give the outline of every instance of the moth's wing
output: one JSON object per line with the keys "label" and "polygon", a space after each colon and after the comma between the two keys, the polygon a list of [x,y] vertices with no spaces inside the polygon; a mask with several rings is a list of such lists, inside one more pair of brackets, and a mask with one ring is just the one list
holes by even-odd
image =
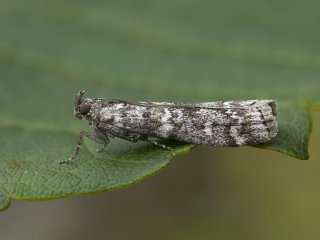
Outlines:
{"label": "moth's wing", "polygon": [[252,107],[263,108],[267,107],[268,108],[270,107],[272,111],[272,115],[276,117],[277,115],[277,102],[274,100],[250,100],[228,101],[217,101],[213,102],[195,103],[186,103],[164,102],[142,102],[132,101],[121,99],[111,99],[109,103],[118,103],[150,107],[157,107],[162,108],[166,107],[177,108],[198,108],[221,109],[246,109]]}
{"label": "moth's wing", "polygon": [[271,100],[233,101],[227,102],[214,102],[193,104],[175,103],[156,103],[134,102],[118,99],[105,108],[101,116],[101,121],[117,128],[147,136],[152,136],[167,139],[174,139],[186,142],[216,146],[237,146],[250,145],[268,141],[277,134],[276,111],[276,103]]}

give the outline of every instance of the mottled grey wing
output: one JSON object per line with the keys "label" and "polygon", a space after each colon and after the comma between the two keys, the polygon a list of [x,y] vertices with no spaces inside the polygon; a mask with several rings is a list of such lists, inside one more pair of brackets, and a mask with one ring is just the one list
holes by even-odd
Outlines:
{"label": "mottled grey wing", "polygon": [[277,110],[276,102],[272,100],[252,100],[248,101],[212,102],[204,103],[191,104],[175,103],[150,103],[121,101],[113,102],[107,107],[102,109],[100,113],[102,122],[106,123],[118,128],[125,129],[128,131],[138,133],[145,136],[151,136],[166,139],[173,139],[190,143],[217,146],[240,146],[256,144],[268,141],[277,134],[277,124],[276,120]]}

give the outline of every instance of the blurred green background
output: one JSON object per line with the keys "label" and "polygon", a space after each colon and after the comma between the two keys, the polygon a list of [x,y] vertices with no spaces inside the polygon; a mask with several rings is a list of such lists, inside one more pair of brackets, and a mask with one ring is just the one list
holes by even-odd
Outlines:
{"label": "blurred green background", "polygon": [[[123,0],[117,1],[38,1],[0,0],[0,105],[1,109],[0,126],[12,125],[34,129],[46,129],[76,132],[80,129],[88,129],[87,124],[73,119],[72,112],[73,95],[80,89],[86,89],[89,96],[120,98],[145,101],[209,101],[230,99],[275,98],[282,104],[299,102],[319,110],[320,74],[320,2],[315,0],[299,1],[292,0],[264,1],[251,0],[201,1],[192,0],[136,1]],[[201,239],[320,239],[320,223],[319,158],[320,114],[314,111],[313,118],[314,125],[310,145],[310,160],[302,161],[274,152],[252,148],[221,148],[199,147],[186,155],[178,156],[163,170],[154,176],[129,188],[105,193],[95,196],[77,197],[44,202],[28,202],[14,201],[8,210],[0,213],[0,239],[12,240],[19,239]]]}

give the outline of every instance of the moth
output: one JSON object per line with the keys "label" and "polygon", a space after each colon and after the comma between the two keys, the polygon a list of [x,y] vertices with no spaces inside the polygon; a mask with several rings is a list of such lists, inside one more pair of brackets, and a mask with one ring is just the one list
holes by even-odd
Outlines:
{"label": "moth", "polygon": [[74,107],[74,114],[76,118],[87,120],[92,128],[94,133],[90,133],[83,131],[80,132],[75,152],[69,159],[60,161],[60,163],[66,163],[70,162],[76,158],[83,141],[84,136],[100,144],[105,148],[109,142],[109,138],[117,137],[132,142],[145,141],[173,152],[171,147],[159,143],[158,139],[171,139],[193,144],[226,147],[232,147],[253,145],[269,141],[277,135],[277,104],[275,100],[222,101],[201,103],[179,103],[157,102],[139,102],[117,99],[91,98],[81,99],[86,91],[79,91],[75,98]]}

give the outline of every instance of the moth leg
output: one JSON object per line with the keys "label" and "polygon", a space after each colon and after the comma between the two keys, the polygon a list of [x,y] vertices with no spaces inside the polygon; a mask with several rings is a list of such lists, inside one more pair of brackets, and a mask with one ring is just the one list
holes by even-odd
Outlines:
{"label": "moth leg", "polygon": [[170,147],[167,146],[163,144],[158,143],[157,141],[153,141],[148,138],[149,137],[138,133],[128,131],[128,130],[123,129],[120,127],[112,126],[113,128],[117,128],[123,132],[119,131],[112,130],[108,124],[100,124],[98,127],[104,132],[109,135],[111,134],[112,135],[119,138],[132,142],[137,142],[138,140],[147,142],[152,144],[158,147],[160,147],[169,151],[171,151],[175,156],[174,150]]}
{"label": "moth leg", "polygon": [[81,131],[79,135],[79,137],[77,141],[76,149],[74,155],[73,155],[69,158],[65,160],[60,160],[59,162],[60,164],[69,163],[73,161],[78,155],[80,148],[83,143],[83,136],[84,136],[100,144],[104,144],[105,147],[108,144],[109,140],[106,134],[103,138],[102,135],[94,135],[90,133],[83,131]]}
{"label": "moth leg", "polygon": [[140,140],[140,138],[141,136],[137,134],[125,135],[118,135],[120,134],[114,136],[122,139],[123,139],[127,141],[134,142],[138,142],[136,141]]}
{"label": "moth leg", "polygon": [[155,141],[150,140],[146,141],[154,145],[170,151],[172,151],[174,150],[170,147],[163,144],[161,144],[156,141]]}
{"label": "moth leg", "polygon": [[131,135],[117,135],[117,137],[118,137],[131,142],[137,142],[138,140],[147,142],[152,144],[158,147],[160,147],[167,150],[172,152],[173,156],[175,156],[174,150],[170,147],[163,144],[161,144],[156,141],[151,140],[147,137],[137,134],[133,134]]}
{"label": "moth leg", "polygon": [[[123,128],[117,127],[118,128],[123,130],[123,135],[122,133],[121,135],[120,132],[115,133],[117,132],[111,130],[109,127],[108,132],[109,133],[110,133],[117,137],[118,137],[131,142],[137,142],[138,140],[147,142],[152,144],[158,147],[160,147],[169,151],[172,151],[173,155],[175,155],[174,150],[170,147],[166,146],[166,145],[158,143],[157,141],[153,141],[150,139],[147,136],[132,132],[129,132],[126,130],[121,129]],[[106,126],[108,125],[103,125]]]}
{"label": "moth leg", "polygon": [[167,150],[172,152],[173,156],[175,156],[174,149],[170,147],[163,144],[161,144],[156,141],[154,141],[150,139],[147,137],[145,138],[140,138],[140,140],[153,144],[155,146],[160,147]]}
{"label": "moth leg", "polygon": [[[99,149],[96,150],[96,152],[103,152],[108,144],[109,144],[110,141],[108,137],[108,134],[102,130],[98,128],[97,128],[95,129],[94,130],[94,131],[96,135],[92,135],[96,138],[95,139],[89,138],[92,140],[98,143],[103,144],[103,147]],[[98,142],[101,140],[103,142]],[[110,135],[111,137],[113,136],[111,135]],[[98,139],[99,141],[96,140]]]}
{"label": "moth leg", "polygon": [[136,142],[141,138],[141,134],[139,134],[127,131],[128,130],[124,130],[118,127],[116,127],[120,129],[123,131],[116,131],[109,127],[108,124],[101,124],[97,127],[106,135],[107,135],[111,137],[115,137],[119,138],[132,142]]}

